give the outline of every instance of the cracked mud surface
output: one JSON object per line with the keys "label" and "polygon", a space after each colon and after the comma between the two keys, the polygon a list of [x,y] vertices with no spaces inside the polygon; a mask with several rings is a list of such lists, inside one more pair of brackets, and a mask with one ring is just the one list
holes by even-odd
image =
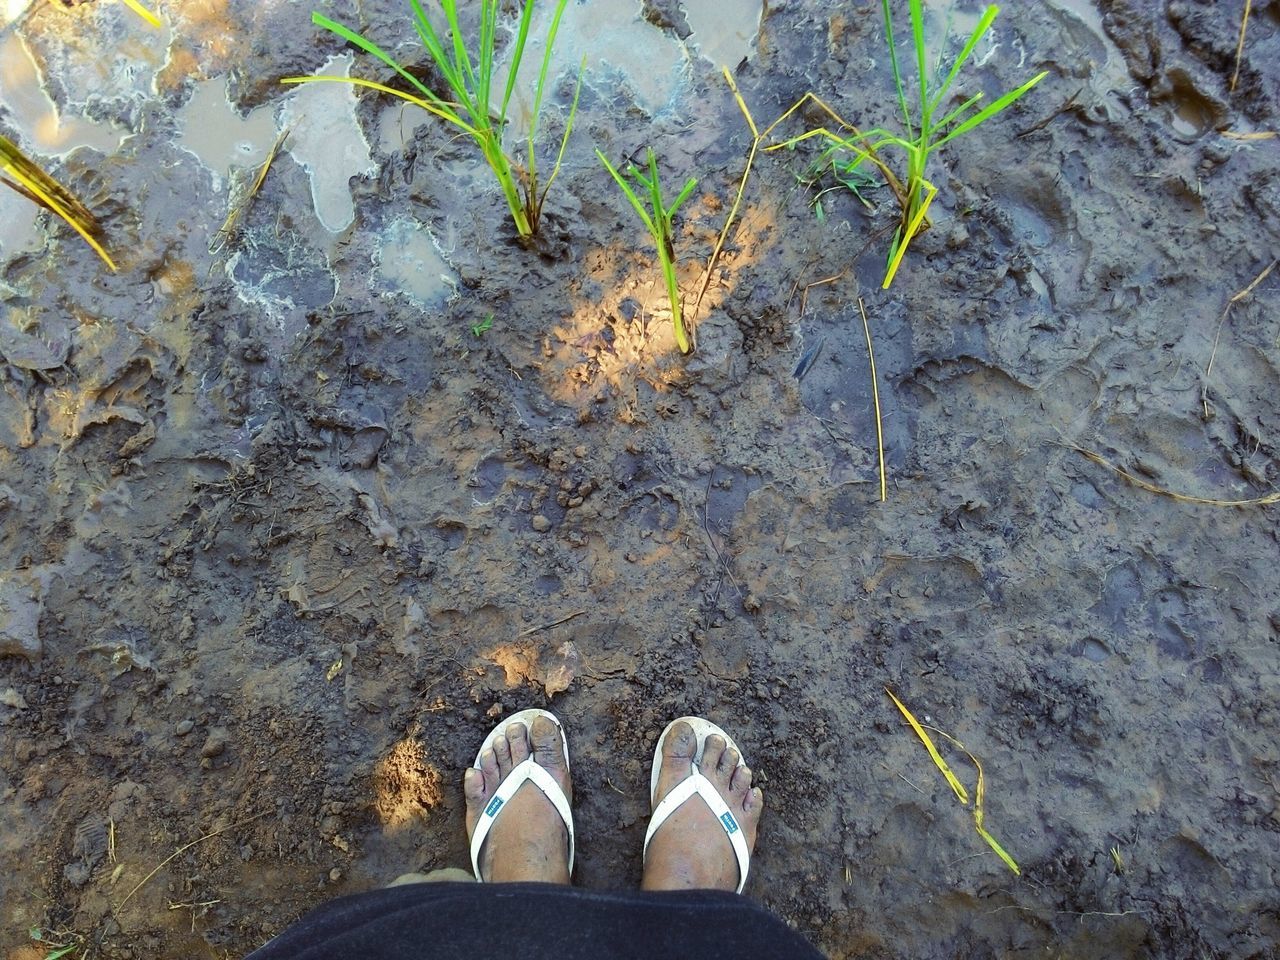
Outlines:
{"label": "cracked mud surface", "polygon": [[[673,183],[702,178],[681,222],[682,285],[691,298],[737,185],[750,139],[717,69],[692,55],[679,69],[677,98],[661,110],[637,107],[623,80],[588,85],[540,252],[515,245],[495,188],[463,143],[366,95],[355,109],[376,172],[349,179],[354,223],[336,236],[319,219],[309,172],[285,149],[227,251],[207,252],[225,215],[229,180],[178,145],[178,114],[201,80],[220,79],[240,114],[285,104],[279,76],[316,71],[342,50],[311,27],[304,7],[226,3],[205,19],[175,8],[175,41],[144,97],[110,73],[97,99],[77,85],[72,59],[99,56],[145,26],[103,3],[40,6],[20,25],[57,104],[130,133],[113,155],[80,149],[52,168],[99,212],[125,269],[108,277],[67,229],[41,221],[22,249],[1,248],[0,539],[0,950],[19,957],[33,926],[104,957],[242,955],[324,900],[386,883],[402,872],[466,863],[460,771],[499,714],[532,705],[556,710],[572,737],[581,885],[636,886],[652,743],[670,717],[702,712],[733,732],[769,795],[749,891],[833,957],[1263,957],[1280,950],[1280,592],[1275,507],[1228,509],[1178,502],[1132,485],[1071,449],[1093,449],[1149,484],[1213,499],[1261,498],[1276,486],[1280,388],[1275,273],[1221,316],[1280,249],[1280,141],[1223,136],[1278,129],[1280,3],[1255,4],[1237,92],[1229,93],[1239,12],[1216,3],[1058,0],[1003,11],[994,56],[968,76],[991,95],[1045,68],[1051,75],[1014,109],[938,154],[936,216],[888,293],[879,290],[889,195],[826,194],[821,221],[796,183],[804,157],[783,151],[758,158],[741,222],[702,302],[697,354],[674,357],[649,249],[589,149],[621,157],[653,142]],[[757,120],[767,124],[810,88],[863,127],[894,122],[877,4],[774,2],[737,81]],[[1024,869],[1017,879],[991,853],[886,696],[884,687],[974,752],[986,771],[986,825]],[[875,341],[891,488],[880,504],[861,295]],[[635,23],[677,49],[690,28],[679,3],[650,3]],[[395,3],[364,4],[379,43],[407,42],[412,29]],[[821,341],[803,381],[792,370]],[[971,788],[969,761],[947,752]]]}

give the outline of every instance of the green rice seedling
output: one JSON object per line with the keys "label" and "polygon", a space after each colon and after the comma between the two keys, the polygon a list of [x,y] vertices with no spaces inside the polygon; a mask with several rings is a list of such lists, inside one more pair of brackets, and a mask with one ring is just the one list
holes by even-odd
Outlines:
{"label": "green rice seedling", "polygon": [[534,143],[555,40],[567,0],[557,0],[536,85],[523,166],[503,149],[503,134],[533,15],[535,0],[524,1],[515,37],[508,77],[495,115],[492,104],[500,0],[480,0],[479,33],[474,54],[467,49],[460,29],[458,0],[440,0],[448,25],[448,37],[443,37],[430,22],[420,0],[411,0],[415,28],[430,58],[449,88],[438,94],[367,38],[315,11],[312,22],[381,60],[422,96],[362,78],[328,76],[288,77],[280,82],[290,84],[325,81],[350,83],[396,96],[455,126],[474,140],[499,183],[519,236],[525,241],[537,233],[546,194],[558,174],[575,116],[581,87],[581,67],[562,142],[551,173],[545,184],[540,185]]}
{"label": "green rice seedling", "polygon": [[675,270],[675,259],[672,238],[672,217],[691,195],[697,184],[697,178],[689,178],[674,201],[668,205],[663,200],[655,154],[652,148],[647,148],[647,176],[633,164],[628,165],[627,174],[647,193],[648,209],[625,177],[614,167],[598,148],[596,154],[644,223],[655,243],[670,302],[675,340],[682,354],[690,352],[690,344],[683,325],[681,302]]}
{"label": "green rice seedling", "polygon": [[22,153],[15,143],[0,135],[0,172],[9,176],[0,176],[0,181],[37,204],[46,208],[61,218],[84,239],[113,272],[118,268],[100,242],[101,230],[93,214],[75,197]]}
{"label": "green rice seedling", "polygon": [[[891,66],[906,135],[879,128],[862,132],[841,124],[853,133],[838,134],[825,129],[813,130],[769,149],[791,146],[810,137],[823,136],[832,142],[824,155],[845,180],[865,163],[878,167],[897,195],[901,208],[901,220],[889,250],[883,288],[889,288],[911,240],[927,225],[927,210],[938,190],[926,177],[929,156],[939,148],[966,133],[1008,108],[1047,75],[1046,70],[982,107],[983,92],[972,95],[952,109],[945,102],[961,70],[1000,12],[997,5],[989,5],[939,84],[928,69],[922,0],[908,0],[917,75],[917,101],[913,108],[900,68],[894,37],[890,0],[881,0]],[[906,156],[907,172],[905,183],[898,182],[879,153],[889,147],[899,148]]]}

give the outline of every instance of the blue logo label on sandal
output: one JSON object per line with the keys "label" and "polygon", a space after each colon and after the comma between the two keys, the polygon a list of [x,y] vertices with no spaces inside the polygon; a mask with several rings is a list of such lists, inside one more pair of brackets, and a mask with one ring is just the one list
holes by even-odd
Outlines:
{"label": "blue logo label on sandal", "polygon": [[485,815],[489,817],[495,816],[505,802],[502,798],[495,796],[488,805],[485,810]]}
{"label": "blue logo label on sandal", "polygon": [[739,826],[731,813],[726,812],[720,818],[726,832],[730,835],[734,834],[739,830]]}

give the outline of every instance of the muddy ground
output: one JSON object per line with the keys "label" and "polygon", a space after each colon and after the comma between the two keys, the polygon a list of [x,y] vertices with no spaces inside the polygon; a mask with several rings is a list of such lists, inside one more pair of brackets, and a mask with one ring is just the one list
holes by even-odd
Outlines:
{"label": "muddy ground", "polygon": [[[1274,957],[1280,949],[1280,554],[1273,505],[1232,508],[1178,501],[1128,481],[1072,448],[1095,450],[1149,486],[1226,501],[1266,497],[1277,483],[1280,368],[1274,273],[1222,314],[1280,250],[1280,140],[1232,136],[1276,131],[1280,85],[1280,2],[1254,3],[1236,90],[1229,91],[1242,4],[1189,0],[1010,3],[964,88],[993,96],[1045,68],[1050,76],[1013,109],[934,157],[935,217],[888,293],[880,289],[890,194],[827,192],[817,217],[803,150],[758,156],[741,219],[698,310],[697,353],[675,355],[650,248],[590,148],[619,159],[653,143],[671,183],[702,177],[677,237],[686,299],[693,301],[751,145],[744,119],[675,2],[618,27],[678,49],[668,101],[640,104],[639,83],[594,61],[539,250],[516,244],[497,190],[466,143],[368,93],[354,110],[371,162],[342,178],[331,208],[287,143],[235,236],[212,255],[232,181],[181,145],[178,118],[202,81],[224,82],[239,117],[267,116],[272,137],[301,106],[279,77],[320,71],[343,47],[310,25],[307,6],[227,2],[167,5],[168,50],[122,4],[37,4],[14,23],[61,111],[124,133],[117,150],[77,149],[47,163],[97,210],[123,269],[110,276],[68,228],[27,211],[27,237],[0,250],[4,318],[0,440],[0,951],[25,960],[69,944],[83,957],[238,957],[328,898],[376,887],[404,871],[465,863],[460,772],[497,715],[528,705],[554,708],[572,735],[581,885],[618,888],[639,882],[649,759],[658,730],[675,714],[702,712],[733,731],[765,785],[768,806],[748,890],[832,957]],[[734,76],[762,126],[810,89],[863,127],[896,120],[877,3],[774,0]],[[986,824],[1023,869],[1017,878],[991,852],[887,697],[885,687],[974,752],[986,774]],[[324,6],[412,60],[411,25],[397,1]],[[881,504],[861,296],[875,343],[890,482]],[[31,135],[0,107],[2,132],[29,145]],[[822,121],[813,111],[779,129],[791,136]],[[820,342],[814,365],[798,382],[797,361]],[[973,765],[944,748],[972,790]],[[352,73],[386,79],[363,55]]]}

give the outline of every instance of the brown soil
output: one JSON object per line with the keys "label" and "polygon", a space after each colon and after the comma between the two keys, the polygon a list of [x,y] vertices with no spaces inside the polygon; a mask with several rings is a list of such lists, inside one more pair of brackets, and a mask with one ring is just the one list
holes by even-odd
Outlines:
{"label": "brown soil", "polygon": [[[232,3],[193,37],[153,101],[98,107],[135,133],[112,158],[80,149],[55,171],[89,198],[121,250],[123,271],[110,277],[66,228],[50,223],[45,253],[0,256],[7,309],[40,316],[42,345],[6,340],[0,370],[0,955],[29,957],[31,928],[90,957],[239,957],[327,899],[375,887],[405,871],[466,864],[460,772],[497,716],[525,706],[549,706],[565,721],[573,746],[580,885],[637,885],[651,750],[668,718],[701,712],[732,730],[765,788],[768,803],[749,891],[832,957],[1274,957],[1280,949],[1280,546],[1273,507],[1225,508],[1180,502],[1135,486],[1071,449],[1093,448],[1149,484],[1210,498],[1260,498],[1276,484],[1280,396],[1276,271],[1221,320],[1224,308],[1280,251],[1280,140],[1225,137],[1280,127],[1280,2],[1255,2],[1237,91],[1230,93],[1240,4],[1059,0],[1010,6],[997,21],[998,52],[968,79],[993,95],[1046,68],[1051,76],[1012,110],[936,155],[934,220],[887,293],[878,288],[893,205],[886,191],[827,193],[819,220],[798,180],[803,151],[760,156],[741,221],[701,307],[695,355],[674,355],[650,250],[589,148],[618,157],[654,143],[671,183],[701,177],[677,238],[691,300],[742,170],[750,137],[717,69],[692,58],[679,103],[655,116],[589,89],[538,251],[515,244],[497,193],[465,144],[431,122],[351,185],[357,217],[327,258],[304,170],[285,151],[256,199],[226,270],[206,251],[225,214],[225,189],[175,143],[171,117],[190,93],[172,71],[227,76],[241,110],[284,98],[277,77],[314,70],[340,46],[310,26],[307,6]],[[757,120],[770,121],[810,88],[862,126],[895,122],[877,3],[775,0],[737,81]],[[406,214],[447,237],[458,296],[431,310],[377,281],[378,237]],[[885,686],[983,762],[987,826],[1023,867],[1017,878],[991,852],[885,694]],[[891,485],[880,504],[861,296],[875,341]],[[52,73],[60,24],[102,5],[39,5],[20,26]],[[362,4],[380,43],[411,36],[398,2]],[[677,4],[668,4],[649,28],[686,33]],[[975,771],[959,751],[943,749],[972,789]],[[382,101],[365,97],[360,118],[373,131]],[[822,348],[801,382],[792,371],[816,343]],[[271,297],[245,299],[246,275]]]}

